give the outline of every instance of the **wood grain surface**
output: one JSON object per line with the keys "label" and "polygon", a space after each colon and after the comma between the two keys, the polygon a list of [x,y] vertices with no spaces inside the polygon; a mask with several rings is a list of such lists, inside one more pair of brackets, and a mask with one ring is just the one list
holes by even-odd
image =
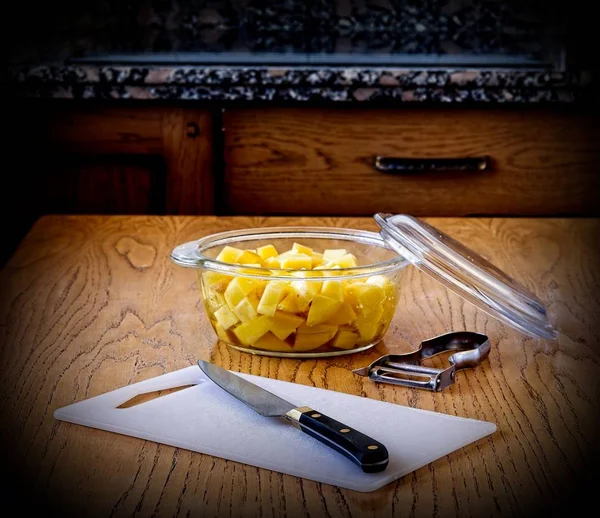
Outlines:
{"label": "wood grain surface", "polygon": [[[40,219],[0,273],[0,355],[1,369],[0,424],[4,502],[14,501],[17,488],[26,490],[17,502],[20,515],[34,509],[46,516],[109,517],[346,517],[553,516],[576,512],[583,503],[595,501],[600,422],[599,287],[599,220],[586,219],[431,219],[427,220],[470,246],[536,293],[548,305],[550,317],[561,331],[556,343],[526,337],[474,308],[411,266],[394,320],[384,341],[370,351],[331,359],[305,360],[268,358],[236,352],[217,342],[205,316],[193,271],[172,264],[168,254],[176,244],[219,231],[247,227],[299,224],[375,229],[372,219],[230,217],[140,217],[48,216]],[[438,412],[496,422],[499,431],[371,493],[354,492],[143,440],[54,420],[54,409],[130,384],[194,364],[197,359],[206,359],[232,370],[276,378]],[[488,360],[477,369],[459,372],[455,384],[440,394],[375,383],[350,372],[389,352],[408,352],[422,340],[444,332],[465,329],[486,333],[494,344]],[[434,359],[433,366],[447,365],[443,359]]]}
{"label": "wood grain surface", "polygon": [[[599,119],[590,114],[546,109],[469,109],[456,107],[445,109],[344,109],[326,108],[240,109],[225,112],[226,204],[231,214],[259,214],[370,215],[376,212],[399,212],[428,216],[498,215],[599,215],[597,193],[600,187],[598,142],[600,138]],[[476,157],[490,156],[491,165],[488,171],[466,172],[421,172],[395,175],[378,172],[374,167],[374,157],[435,158]]]}

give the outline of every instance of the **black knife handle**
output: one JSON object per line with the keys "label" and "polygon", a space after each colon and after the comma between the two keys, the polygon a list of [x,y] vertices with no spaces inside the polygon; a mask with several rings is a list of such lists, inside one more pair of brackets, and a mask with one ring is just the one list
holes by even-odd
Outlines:
{"label": "black knife handle", "polygon": [[360,467],[365,473],[376,473],[385,470],[389,462],[388,451],[383,444],[368,436],[313,409],[306,407],[301,407],[289,411],[286,417],[296,423],[302,431],[313,437],[347,457]]}

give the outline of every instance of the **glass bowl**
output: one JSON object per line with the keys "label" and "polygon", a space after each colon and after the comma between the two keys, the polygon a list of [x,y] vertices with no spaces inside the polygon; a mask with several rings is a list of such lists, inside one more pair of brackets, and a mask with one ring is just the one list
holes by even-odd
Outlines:
{"label": "glass bowl", "polygon": [[310,227],[272,227],[222,232],[182,244],[172,250],[171,259],[178,265],[196,269],[202,299],[210,322],[219,339],[235,349],[252,354],[294,358],[336,356],[367,350],[379,342],[386,332],[395,312],[403,273],[408,262],[388,247],[378,233],[353,229]]}

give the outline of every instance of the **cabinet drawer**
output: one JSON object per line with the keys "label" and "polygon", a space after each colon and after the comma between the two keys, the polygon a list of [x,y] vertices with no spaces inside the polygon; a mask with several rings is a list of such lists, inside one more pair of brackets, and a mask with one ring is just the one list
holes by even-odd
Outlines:
{"label": "cabinet drawer", "polygon": [[[562,110],[500,107],[492,109],[369,109],[293,108],[237,110],[227,111],[224,115],[226,164],[224,194],[227,212],[237,214],[288,214],[367,215],[382,211],[434,216],[488,215],[574,215],[597,214],[598,173],[600,132],[594,116]],[[422,170],[385,174],[376,169],[375,160],[378,156],[428,159],[488,156],[490,165],[484,170]]]}

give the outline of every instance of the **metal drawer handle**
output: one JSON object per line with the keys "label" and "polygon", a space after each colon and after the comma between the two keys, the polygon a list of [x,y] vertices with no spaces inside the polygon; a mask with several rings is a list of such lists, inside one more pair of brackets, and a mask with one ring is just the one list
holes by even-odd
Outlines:
{"label": "metal drawer handle", "polygon": [[416,172],[455,171],[485,171],[489,166],[489,156],[456,158],[408,158],[394,157],[376,156],[374,163],[375,169],[384,173],[412,173]]}

